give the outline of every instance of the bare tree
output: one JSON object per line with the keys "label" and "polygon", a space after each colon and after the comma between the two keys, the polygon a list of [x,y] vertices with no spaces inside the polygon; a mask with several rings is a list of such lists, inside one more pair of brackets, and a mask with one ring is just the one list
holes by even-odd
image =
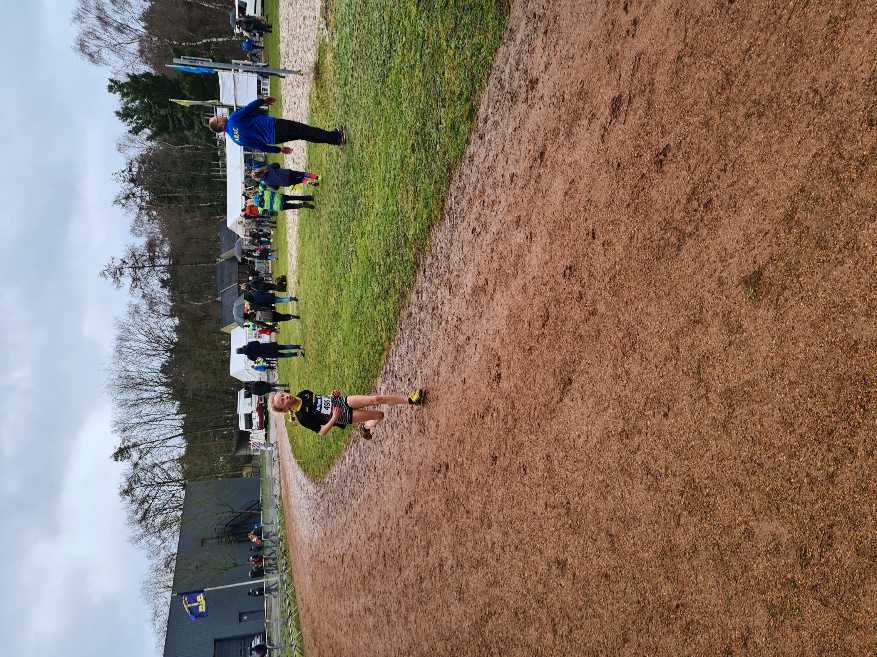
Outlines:
{"label": "bare tree", "polygon": [[114,200],[114,204],[134,214],[145,213],[156,213],[171,207],[180,207],[190,211],[196,207],[211,209],[217,214],[223,214],[225,209],[224,188],[220,189],[220,183],[209,178],[209,163],[217,158],[216,146],[202,142],[172,145],[161,142],[152,142],[129,158],[124,168],[115,173],[114,177],[120,185],[120,190]]}
{"label": "bare tree", "polygon": [[170,268],[216,267],[216,259],[205,262],[178,262],[173,259],[166,242],[156,238],[150,238],[140,245],[129,244],[121,257],[112,256],[110,262],[106,264],[99,274],[103,278],[112,282],[115,287],[121,288],[127,280],[131,292],[148,294],[152,287],[164,287]]}
{"label": "bare tree", "polygon": [[147,576],[142,585],[140,593],[142,599],[146,604],[150,613],[150,624],[157,639],[156,653],[163,654],[163,642],[166,636],[168,613],[168,602],[172,595],[172,588],[176,557],[177,536],[172,536],[155,552],[150,553],[150,563]]}
{"label": "bare tree", "polygon": [[[143,16],[152,4],[141,0],[91,0],[78,4],[72,15],[73,22],[78,26],[79,31],[74,43],[74,50],[92,64],[111,66],[115,71],[140,72],[146,69],[141,54],[143,48],[165,47],[169,50],[173,47],[179,48],[194,47],[215,43],[234,41],[234,36],[186,39],[174,38],[148,28]],[[212,8],[212,3],[192,3]]]}
{"label": "bare tree", "polygon": [[183,505],[186,482],[178,454],[171,450],[157,450],[146,454],[129,463],[119,492],[127,513],[127,522],[130,532],[129,539],[132,543],[150,553],[170,536],[178,534]]}
{"label": "bare tree", "polygon": [[[206,358],[215,358],[214,350],[199,341],[178,342],[176,317],[171,313],[152,313],[141,303],[130,303],[125,314],[116,320],[113,359],[105,374],[105,388],[114,401],[113,430],[120,441],[113,455],[114,460],[133,462],[154,451],[172,450],[181,458],[187,447],[227,436],[236,413],[227,401],[206,386],[196,386],[187,394],[171,387],[173,376],[188,377],[190,362]],[[197,403],[198,413],[189,419],[199,422],[197,430],[183,430],[184,418],[179,411],[180,400]],[[227,452],[231,441],[218,441],[212,444],[222,444]]]}
{"label": "bare tree", "polygon": [[193,5],[197,5],[211,9],[227,10],[229,6],[229,2],[211,2],[208,0],[184,0],[182,1]]}

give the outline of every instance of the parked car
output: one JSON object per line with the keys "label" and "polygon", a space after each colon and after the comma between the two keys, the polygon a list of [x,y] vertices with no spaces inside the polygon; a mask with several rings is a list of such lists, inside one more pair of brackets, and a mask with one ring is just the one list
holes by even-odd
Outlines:
{"label": "parked car", "polygon": [[267,415],[267,407],[265,402],[261,397],[252,395],[247,389],[241,389],[238,394],[237,411],[239,418],[239,429],[246,431],[262,431],[265,427]]}

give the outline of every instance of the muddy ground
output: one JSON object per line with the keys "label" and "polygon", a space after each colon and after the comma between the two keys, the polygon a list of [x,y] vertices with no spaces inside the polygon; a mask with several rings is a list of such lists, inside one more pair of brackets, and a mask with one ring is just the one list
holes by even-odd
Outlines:
{"label": "muddy ground", "polygon": [[357,436],[324,482],[309,482],[282,448],[285,502],[308,657],[376,655],[859,655],[877,652],[877,335],[874,318],[877,307],[877,4],[856,2],[589,2],[513,2],[510,22],[464,159],[378,388],[389,393],[422,384],[430,395],[424,409],[394,408],[369,443]]}

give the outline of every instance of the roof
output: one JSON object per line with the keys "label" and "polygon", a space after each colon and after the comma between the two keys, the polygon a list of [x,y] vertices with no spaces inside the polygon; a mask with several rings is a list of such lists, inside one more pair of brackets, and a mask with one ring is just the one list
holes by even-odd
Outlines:
{"label": "roof", "polygon": [[219,261],[216,266],[217,294],[220,301],[220,330],[229,330],[237,325],[233,316],[233,305],[241,293],[240,286],[240,264],[235,258]]}
{"label": "roof", "polygon": [[233,251],[236,241],[241,237],[239,235],[227,227],[225,221],[220,222],[220,254],[224,255]]}

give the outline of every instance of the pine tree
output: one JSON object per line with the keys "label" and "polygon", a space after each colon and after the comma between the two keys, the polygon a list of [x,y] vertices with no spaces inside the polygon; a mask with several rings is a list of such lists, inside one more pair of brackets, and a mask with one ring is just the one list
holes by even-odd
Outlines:
{"label": "pine tree", "polygon": [[147,72],[127,75],[125,80],[110,78],[107,90],[119,96],[122,107],[115,113],[128,127],[130,133],[138,135],[146,130],[148,139],[164,138],[174,143],[182,143],[195,139],[203,141],[213,140],[210,133],[206,130],[203,109],[186,107],[170,102],[171,98],[189,98],[188,94],[199,91],[205,95],[193,100],[203,100],[218,97],[218,83],[215,76],[197,76],[206,78],[213,84],[205,83],[197,84],[189,81],[183,82],[185,77],[192,77],[192,74],[181,73],[175,77]]}

